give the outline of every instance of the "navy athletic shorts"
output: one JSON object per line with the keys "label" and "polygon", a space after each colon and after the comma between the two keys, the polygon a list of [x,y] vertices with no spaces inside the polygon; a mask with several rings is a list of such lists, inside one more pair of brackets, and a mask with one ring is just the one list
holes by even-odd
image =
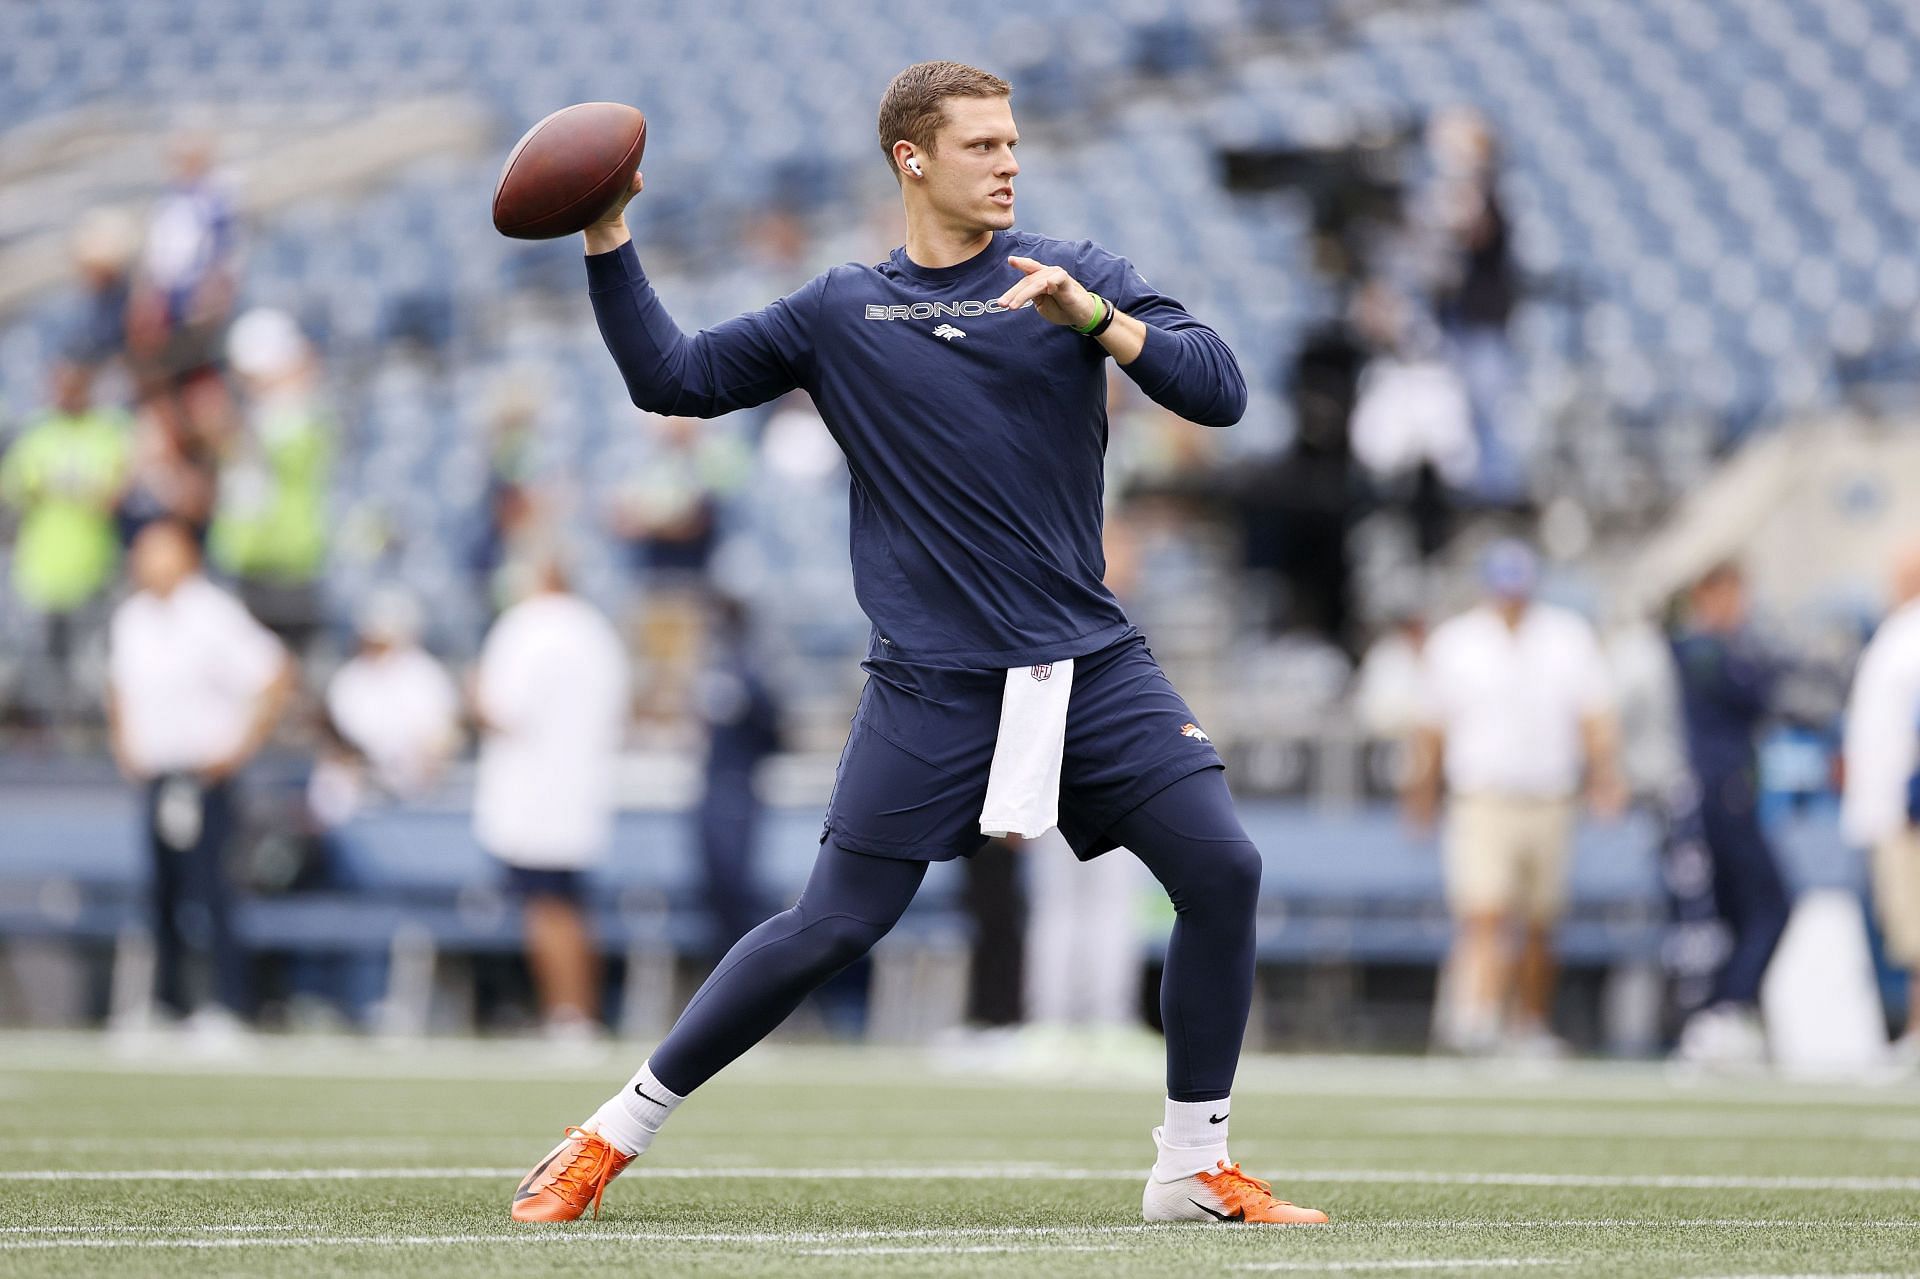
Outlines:
{"label": "navy athletic shorts", "polygon": [[511,894],[524,900],[539,898],[556,898],[578,905],[584,902],[586,894],[586,875],[583,870],[570,868],[531,868],[508,864],[504,868],[506,883]]}
{"label": "navy athletic shorts", "polygon": [[[1006,671],[939,667],[907,661],[877,641],[863,667],[869,675],[840,761],[822,835],[857,853],[935,862],[973,854],[987,842],[979,827],[1004,694]],[[1106,834],[1117,821],[1163,788],[1189,774],[1225,765],[1184,700],[1177,694],[1137,631],[1108,647],[1075,659],[1062,769],[1058,827],[1078,857],[1087,859],[1116,847]]]}

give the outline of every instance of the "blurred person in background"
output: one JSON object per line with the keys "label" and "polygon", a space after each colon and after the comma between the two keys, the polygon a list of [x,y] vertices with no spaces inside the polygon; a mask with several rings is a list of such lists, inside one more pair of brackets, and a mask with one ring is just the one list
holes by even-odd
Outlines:
{"label": "blurred person in background", "polygon": [[281,311],[259,309],[247,312],[232,327],[227,344],[230,362],[244,389],[242,427],[233,437],[224,457],[208,548],[216,565],[233,577],[250,610],[298,652],[303,651],[322,621],[321,583],[329,542],[327,499],[334,434],[330,416],[320,396],[318,358],[292,318]]}
{"label": "blurred person in background", "polygon": [[698,645],[706,612],[710,565],[720,541],[722,506],[727,499],[745,485],[753,466],[752,452],[728,429],[707,429],[697,418],[648,414],[643,419],[652,447],[645,461],[621,487],[613,503],[612,529],[628,548],[632,565],[646,587],[639,623],[638,648],[647,673],[641,711],[648,720],[679,721],[685,716],[699,662]]}
{"label": "blurred person in background", "polygon": [[1439,356],[1437,337],[1430,322],[1416,321],[1406,300],[1382,282],[1374,281],[1361,290],[1354,303],[1356,328],[1370,340],[1375,352],[1361,373],[1351,430],[1353,450],[1385,500],[1404,507],[1420,559],[1430,560],[1445,546],[1453,531],[1452,493],[1471,489],[1478,464],[1472,408],[1457,372]]}
{"label": "blurred person in background", "polygon": [[82,216],[72,239],[72,258],[82,292],[72,340],[73,354],[90,365],[103,366],[119,360],[126,354],[128,310],[132,287],[132,269],[140,249],[141,232],[138,223],[129,215],[118,210],[97,209]]}
{"label": "blurred person in background", "polygon": [[22,606],[45,623],[42,651],[48,664],[31,682],[50,721],[65,728],[84,716],[75,657],[97,633],[105,593],[116,577],[120,552],[111,515],[127,482],[131,428],[125,414],[93,404],[91,369],[75,361],[61,361],[51,373],[51,406],[20,433],[0,459],[0,501],[19,514],[19,530],[13,549],[13,588]]}
{"label": "blurred person in background", "polygon": [[188,948],[206,952],[212,965],[213,1002],[195,1011],[193,1025],[214,1037],[232,1032],[251,1011],[248,958],[233,928],[233,889],[225,862],[236,814],[235,777],[267,741],[296,682],[295,668],[282,644],[247,613],[242,603],[203,577],[198,547],[187,527],[162,519],[144,527],[132,548],[133,594],[116,609],[111,625],[108,709],[113,753],[123,775],[145,789],[144,818],[151,859],[158,998],[174,1014],[189,1010],[183,964]]}
{"label": "blurred person in background", "polygon": [[717,956],[771,913],[757,881],[758,836],[765,805],[756,786],[761,765],[778,750],[781,738],[781,709],[751,647],[751,618],[741,600],[721,595],[712,601],[705,654],[708,663],[695,682],[694,705],[707,734],[703,789],[696,816],[706,899],[713,922]]}
{"label": "blurred person in background", "polygon": [[1766,1042],[1758,1011],[1761,980],[1787,923],[1791,902],[1779,864],[1758,820],[1760,791],[1756,735],[1770,712],[1779,671],[1748,633],[1749,598],[1744,575],[1736,564],[1723,563],[1709,570],[1688,590],[1684,619],[1672,642],[1689,761],[1697,787],[1700,827],[1712,863],[1712,896],[1731,941],[1705,1006],[1687,1020],[1677,1048],[1680,1058],[1702,1064],[1757,1064],[1765,1059]]}
{"label": "blurred person in background", "polygon": [[1908,1007],[1905,1029],[1895,1048],[1897,1061],[1910,1068],[1920,1068],[1920,590],[1920,588],[1920,540],[1899,549],[1891,576],[1891,609],[1860,656],[1846,712],[1842,825],[1848,839],[1871,850],[1874,900],[1888,958],[1908,973]]}
{"label": "blurred person in background", "polygon": [[586,870],[606,854],[612,835],[617,763],[627,724],[628,672],[626,655],[616,630],[598,610],[573,593],[558,556],[548,552],[540,561],[532,592],[501,615],[485,638],[474,677],[473,710],[482,732],[474,799],[474,833],[482,848],[505,864],[509,887],[523,903],[526,949],[546,1033],[559,1041],[598,1036],[598,963],[585,912]]}
{"label": "blurred person in background", "polygon": [[[1534,601],[1539,568],[1531,549],[1507,540],[1489,547],[1482,561],[1485,603],[1436,627],[1424,648],[1424,721],[1414,737],[1405,804],[1416,826],[1430,828],[1438,809],[1443,777],[1449,799],[1443,856],[1448,900],[1457,928],[1447,971],[1448,996],[1436,1018],[1436,1040],[1450,1050],[1477,1054],[1505,1050],[1521,1055],[1557,1055],[1564,1048],[1548,1029],[1557,977],[1552,935],[1564,910],[1578,794],[1584,765],[1588,803],[1598,816],[1617,816],[1627,800],[1618,765],[1608,672],[1593,627],[1568,610]],[[1521,933],[1516,957],[1508,936]]]}
{"label": "blurred person in background", "polygon": [[164,401],[182,418],[186,432],[216,446],[230,427],[232,407],[222,373],[223,346],[238,287],[238,227],[233,195],[214,172],[214,139],[201,132],[184,132],[173,138],[168,152],[174,180],[152,209],[128,302],[126,334],[129,355],[142,398]]}
{"label": "blurred person in background", "polygon": [[1259,619],[1269,634],[1289,632],[1324,640],[1351,658],[1360,651],[1353,621],[1351,530],[1366,509],[1365,479],[1354,457],[1349,429],[1364,352],[1345,324],[1335,324],[1311,333],[1294,359],[1287,375],[1296,432],[1285,453],[1270,463],[1236,465],[1227,477],[1228,491],[1235,495],[1243,525],[1246,567],[1264,599],[1266,617]]}
{"label": "blurred person in background", "polygon": [[1518,268],[1513,256],[1511,228],[1500,197],[1498,141],[1488,122],[1473,108],[1458,105],[1435,114],[1428,131],[1428,146],[1436,177],[1427,211],[1435,247],[1433,307],[1446,335],[1448,354],[1466,387],[1478,444],[1478,496],[1489,503],[1510,504],[1526,499],[1528,482],[1524,442],[1518,438],[1515,361],[1507,328],[1520,294]]}
{"label": "blurred person in background", "polygon": [[497,613],[512,601],[511,583],[538,534],[540,504],[534,481],[536,436],[539,412],[539,391],[532,376],[519,373],[498,386],[489,409],[489,467],[482,505],[484,517],[468,557],[479,596],[487,600]]}
{"label": "blurred person in background", "polygon": [[219,455],[213,444],[190,430],[185,418],[164,401],[150,398],[136,407],[127,487],[115,514],[123,546],[130,546],[146,523],[158,520],[176,520],[189,530],[197,544],[204,545],[218,487]]}
{"label": "blurred person in background", "polygon": [[1141,985],[1144,960],[1139,895],[1146,884],[1139,861],[1130,857],[1104,857],[1081,865],[1057,829],[1024,843],[1028,906],[1025,939],[1024,989],[1026,1022],[1044,1035],[1067,1037],[1096,1052],[1114,1048],[1119,1033],[1141,1025]]}
{"label": "blurred person in background", "polygon": [[1405,742],[1419,729],[1425,705],[1423,653],[1428,634],[1428,623],[1423,610],[1409,602],[1394,608],[1384,627],[1368,647],[1353,678],[1353,703],[1356,719],[1367,734],[1382,741]]}
{"label": "blurred person in background", "polygon": [[420,645],[422,619],[419,604],[406,592],[389,586],[371,594],[357,617],[358,650],[331,679],[325,697],[327,716],[342,740],[366,762],[366,778],[378,791],[398,799],[415,799],[432,791],[461,743],[461,702],[455,682],[444,666]]}

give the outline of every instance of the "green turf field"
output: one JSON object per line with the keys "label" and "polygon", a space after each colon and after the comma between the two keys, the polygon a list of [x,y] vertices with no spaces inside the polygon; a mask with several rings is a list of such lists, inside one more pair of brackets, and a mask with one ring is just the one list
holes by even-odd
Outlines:
{"label": "green turf field", "polygon": [[1108,1054],[1095,1066],[1014,1076],[971,1059],[868,1050],[763,1048],[686,1105],[654,1151],[610,1190],[602,1220],[565,1227],[514,1227],[505,1210],[515,1179],[632,1068],[623,1053],[583,1066],[519,1046],[443,1044],[405,1051],[348,1043],[271,1041],[247,1064],[123,1058],[101,1039],[5,1038],[0,1052],[0,1275],[515,1275],[558,1272],[709,1276],[1370,1274],[1652,1276],[1920,1274],[1920,1085],[1855,1087],[1672,1081],[1657,1068],[1586,1066],[1532,1074],[1426,1061],[1261,1058],[1247,1062],[1235,1100],[1234,1155],[1288,1197],[1328,1209],[1335,1224],[1317,1229],[1141,1225],[1136,1213],[1160,1100],[1149,1051]]}

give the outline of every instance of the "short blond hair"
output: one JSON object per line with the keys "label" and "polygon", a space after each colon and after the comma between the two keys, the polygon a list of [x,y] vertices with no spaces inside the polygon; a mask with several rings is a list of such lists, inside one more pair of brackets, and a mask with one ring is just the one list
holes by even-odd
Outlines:
{"label": "short blond hair", "polygon": [[1006,81],[976,67],[952,61],[932,61],[913,64],[894,77],[882,98],[878,116],[879,141],[897,180],[900,174],[893,158],[893,144],[904,139],[931,153],[938,130],[945,121],[944,100],[956,97],[989,98],[1011,96],[1011,85]]}

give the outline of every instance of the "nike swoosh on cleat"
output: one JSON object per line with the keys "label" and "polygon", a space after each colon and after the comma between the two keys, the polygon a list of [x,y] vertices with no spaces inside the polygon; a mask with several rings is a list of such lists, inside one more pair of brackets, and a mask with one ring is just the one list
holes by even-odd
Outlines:
{"label": "nike swoosh on cleat", "polygon": [[1224,1122],[1229,1118],[1230,1112],[1229,1115],[1209,1116],[1209,1124],[1218,1124]]}
{"label": "nike swoosh on cleat", "polygon": [[1199,1208],[1214,1218],[1223,1222],[1244,1220],[1242,1209],[1237,1208],[1231,1213],[1222,1213],[1189,1198],[1188,1202]]}
{"label": "nike swoosh on cleat", "polygon": [[516,1191],[513,1202],[518,1202],[533,1196],[539,1192],[527,1188],[532,1186],[558,1156],[561,1152],[557,1150],[531,1172]]}

